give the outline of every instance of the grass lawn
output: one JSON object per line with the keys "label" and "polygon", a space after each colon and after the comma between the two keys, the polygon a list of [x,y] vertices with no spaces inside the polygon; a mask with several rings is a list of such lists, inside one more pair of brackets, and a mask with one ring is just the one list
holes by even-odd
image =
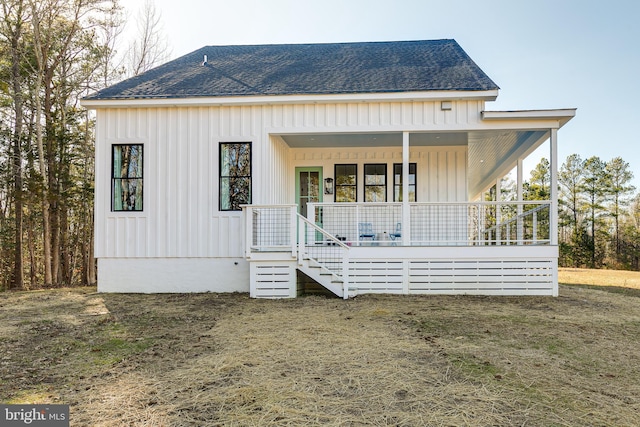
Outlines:
{"label": "grass lawn", "polygon": [[[560,285],[560,297],[362,296],[347,301],[316,296],[287,300],[252,300],[242,294],[201,294],[151,295],[97,294],[93,288],[0,293],[0,401],[4,403],[60,403],[71,404],[71,426],[213,426],[324,425],[581,426],[640,426],[640,292],[620,292],[620,286],[638,279],[636,272],[619,283],[612,279],[595,280],[602,288]],[[585,284],[597,274],[586,270],[580,279],[574,270],[562,270],[559,281]]]}
{"label": "grass lawn", "polygon": [[559,268],[559,282],[564,284],[585,285],[589,285],[601,287],[616,287],[640,290],[640,272],[631,271],[611,270],[581,269],[571,268]]}

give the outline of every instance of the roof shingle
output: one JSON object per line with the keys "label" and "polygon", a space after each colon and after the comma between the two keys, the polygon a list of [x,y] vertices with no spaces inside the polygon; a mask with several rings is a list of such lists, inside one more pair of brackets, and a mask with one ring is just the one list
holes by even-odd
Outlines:
{"label": "roof shingle", "polygon": [[[139,75],[116,84],[87,97],[93,100],[112,99],[179,98],[236,96],[375,93],[429,91],[482,91],[498,89],[497,85],[485,74],[454,40],[312,44],[222,46],[207,46]],[[206,54],[207,64],[201,64]]]}

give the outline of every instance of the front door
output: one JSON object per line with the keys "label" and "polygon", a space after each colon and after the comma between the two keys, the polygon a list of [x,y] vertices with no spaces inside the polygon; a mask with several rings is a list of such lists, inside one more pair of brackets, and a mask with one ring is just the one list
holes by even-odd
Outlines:
{"label": "front door", "polygon": [[[307,168],[296,168],[296,201],[298,205],[298,211],[302,216],[307,217],[307,203],[322,202],[322,167],[311,167]],[[318,221],[317,215],[314,219],[317,224]]]}

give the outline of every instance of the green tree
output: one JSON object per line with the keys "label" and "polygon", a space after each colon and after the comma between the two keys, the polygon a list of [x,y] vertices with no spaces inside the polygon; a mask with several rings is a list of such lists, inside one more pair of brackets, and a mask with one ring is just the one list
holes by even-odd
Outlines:
{"label": "green tree", "polygon": [[629,212],[624,229],[625,231],[625,246],[628,246],[629,250],[624,252],[627,264],[631,268],[635,270],[640,270],[640,194],[637,194],[630,203]]}
{"label": "green tree", "polygon": [[571,265],[578,268],[582,263],[582,245],[585,235],[583,225],[581,224],[584,211],[584,203],[581,190],[584,177],[583,172],[584,163],[580,156],[576,154],[569,155],[563,165],[562,165],[558,175],[559,193],[559,224],[561,232],[561,237],[560,242],[561,246],[562,258],[565,262],[564,265]]}
{"label": "green tree", "polygon": [[606,238],[606,231],[603,226],[604,224],[603,218],[606,213],[606,204],[610,194],[611,180],[606,168],[606,163],[596,156],[592,156],[584,161],[583,166],[584,176],[581,186],[581,190],[585,196],[586,200],[586,206],[587,218],[590,229],[590,239],[588,250],[590,256],[589,265],[592,269],[600,267],[604,256],[604,243],[600,238]]}
{"label": "green tree", "polygon": [[524,186],[524,194],[523,196],[525,200],[549,200],[550,194],[550,164],[547,158],[542,158],[536,166],[531,172],[529,181]]}
{"label": "green tree", "polygon": [[[82,260],[82,270],[90,271],[95,263],[90,249],[93,231],[92,216],[93,145],[92,122],[87,112],[78,107],[78,100],[91,89],[98,89],[111,81],[114,75],[110,63],[114,57],[115,38],[118,33],[120,10],[118,0],[3,0],[0,7],[0,113],[4,119],[0,123],[0,240],[0,274],[4,286],[24,287],[24,273],[29,270],[31,284],[71,284]],[[86,273],[87,283],[91,283],[91,273]]]}
{"label": "green tree", "polygon": [[3,0],[2,5],[2,21],[0,21],[0,36],[7,51],[10,64],[10,71],[7,76],[8,83],[6,88],[7,94],[11,101],[11,116],[13,123],[13,127],[10,131],[10,137],[11,143],[8,156],[11,160],[12,171],[11,178],[8,182],[13,182],[13,208],[15,221],[14,226],[14,251],[12,275],[11,282],[7,284],[20,289],[24,288],[23,263],[23,246],[22,242],[23,228],[23,152],[22,148],[24,131],[23,77],[24,73],[22,60],[25,50],[23,35],[26,29],[25,19],[26,11],[22,0]]}
{"label": "green tree", "polygon": [[623,207],[628,206],[630,201],[629,198],[635,190],[634,186],[630,184],[634,176],[630,168],[629,163],[624,161],[621,157],[617,157],[606,163],[606,172],[609,177],[610,183],[610,190],[611,202],[609,206],[609,215],[613,218],[614,223],[615,258],[616,262],[620,261],[621,244],[620,233],[620,221]]}

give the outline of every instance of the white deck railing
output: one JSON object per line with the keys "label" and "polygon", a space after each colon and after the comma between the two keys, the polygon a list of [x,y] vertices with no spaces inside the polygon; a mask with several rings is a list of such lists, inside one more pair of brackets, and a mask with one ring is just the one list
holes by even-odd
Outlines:
{"label": "white deck railing", "polygon": [[298,225],[298,261],[301,265],[306,261],[323,269],[328,273],[343,283],[343,295],[345,299],[348,298],[349,287],[348,280],[349,246],[338,239],[301,215],[297,215]]}
{"label": "white deck railing", "polygon": [[408,203],[408,221],[403,221],[403,203],[313,203],[308,205],[309,216],[314,215],[325,230],[354,245],[429,246],[523,245],[550,243],[549,229],[549,217],[550,201],[522,201],[517,202],[433,203]]}
{"label": "white deck railing", "polygon": [[[429,203],[409,203],[407,216],[404,211],[405,207],[402,203],[309,203],[307,220],[313,227],[305,226],[305,247],[332,246],[337,241],[346,246],[463,246],[508,245],[537,245],[550,243],[550,201],[522,201],[518,202]],[[297,207],[293,205],[273,205],[265,206],[249,205],[244,207],[247,257],[253,251],[267,252],[274,251],[291,251],[294,257],[298,257],[300,237],[298,233]]]}

